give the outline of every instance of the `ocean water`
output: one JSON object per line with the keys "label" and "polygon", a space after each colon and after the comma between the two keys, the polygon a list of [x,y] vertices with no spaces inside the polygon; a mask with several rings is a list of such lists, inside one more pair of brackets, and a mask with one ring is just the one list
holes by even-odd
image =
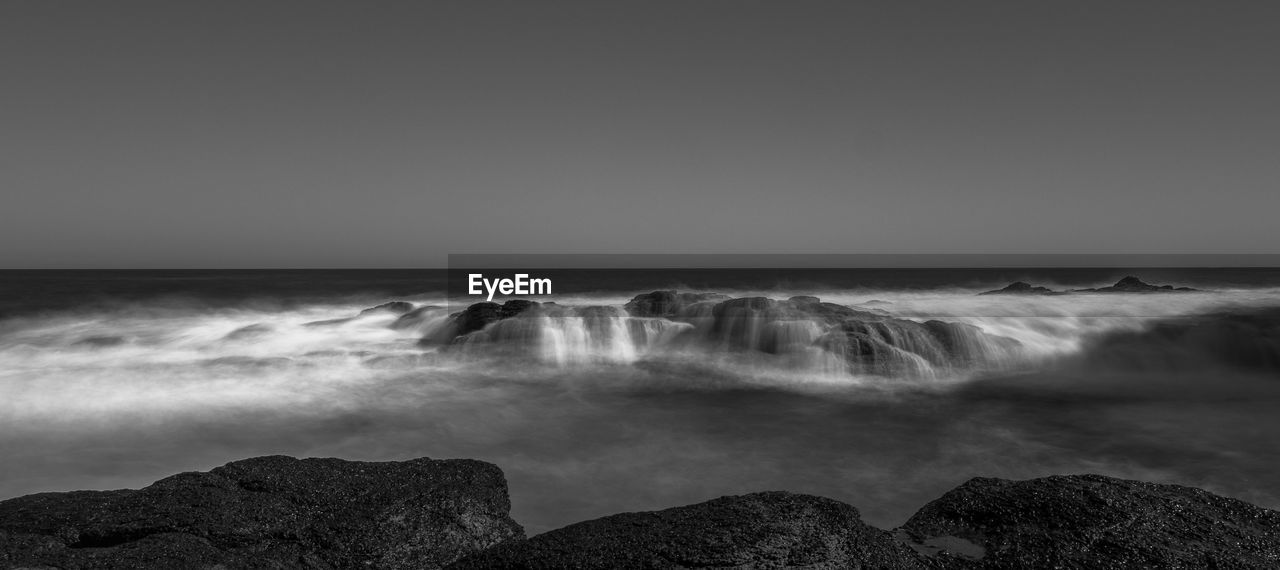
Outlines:
{"label": "ocean water", "polygon": [[[813,493],[850,502],[875,526],[893,527],[936,496],[975,475],[1017,478],[1084,472],[1192,485],[1275,509],[1280,506],[1280,457],[1273,441],[1280,419],[1280,271],[1273,269],[1031,269],[719,270],[548,271],[557,287],[553,305],[443,343],[434,342],[455,312],[480,299],[459,296],[444,271],[5,271],[0,281],[0,499],[40,491],[137,487],[174,472],[205,469],[253,455],[333,456],[360,460],[463,457],[492,461],[508,474],[515,517],[531,534],[615,512],[658,509],[738,493],[777,489]],[[625,306],[635,295],[662,289],[773,299],[775,303],[716,310],[716,300],[693,304],[668,317],[633,315]],[[1130,273],[1150,283],[1194,287],[1200,292],[1042,296],[979,296],[1016,280],[1062,289],[1107,286]],[[815,318],[784,300],[806,294],[859,312],[857,328]],[[408,317],[366,308],[402,300],[421,310]],[[928,321],[945,323],[955,337],[926,333]]]}

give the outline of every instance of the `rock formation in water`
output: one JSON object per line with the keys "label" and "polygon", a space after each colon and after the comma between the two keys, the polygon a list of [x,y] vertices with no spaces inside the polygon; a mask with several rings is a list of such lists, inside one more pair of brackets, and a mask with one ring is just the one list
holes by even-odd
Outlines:
{"label": "rock formation in water", "polygon": [[671,318],[679,315],[683,309],[695,304],[710,301],[717,301],[729,300],[729,296],[716,293],[694,293],[686,292],[680,293],[673,290],[664,290],[638,295],[628,302],[624,307],[631,316],[640,317],[654,317]]}
{"label": "rock formation in water", "polygon": [[524,541],[508,543],[468,557],[450,567],[459,570],[502,568],[517,569],[606,568],[619,569],[662,568],[855,568],[914,569],[926,567],[910,547],[894,539],[889,532],[862,523],[858,510],[846,504],[821,497],[780,492],[766,492],[739,496],[724,497],[697,504],[653,512],[625,513],[571,525]]}
{"label": "rock formation in water", "polygon": [[921,322],[896,318],[881,310],[851,307],[827,302],[812,296],[797,296],[784,301],[761,297],[729,298],[721,294],[657,291],[637,296],[623,307],[592,306],[568,307],[514,299],[501,305],[492,302],[474,303],[422,338],[423,345],[442,345],[480,354],[492,352],[508,356],[530,356],[554,363],[600,359],[630,361],[660,343],[709,352],[749,351],[792,358],[827,373],[840,369],[856,374],[892,375],[931,375],[941,368],[971,368],[1001,365],[1013,359],[1021,345],[1011,339],[987,334],[978,327],[938,321]]}
{"label": "rock formation in water", "polygon": [[1062,294],[1061,292],[1057,292],[1042,286],[1033,286],[1028,283],[1019,281],[1011,284],[1001,289],[983,292],[978,295],[1047,295]]}
{"label": "rock formation in water", "polygon": [[521,527],[510,519],[506,482],[497,466],[470,460],[418,460],[378,463],[273,456],[238,461],[205,473],[180,473],[140,490],[44,493],[0,501],[0,568],[505,568],[512,569],[599,568],[923,568],[990,570],[1033,568],[1196,568],[1269,569],[1280,567],[1280,512],[1183,486],[1137,482],[1095,475],[1056,476],[1022,481],[981,478],[971,480],[924,506],[902,527],[891,532],[865,525],[854,507],[826,498],[782,492],[754,493],[652,512],[624,513],[575,524],[525,540]]}
{"label": "rock formation in water", "polygon": [[0,502],[0,567],[110,568],[438,568],[466,554],[524,536],[522,528],[510,518],[506,481],[498,467],[480,461],[419,459],[400,462],[352,462],[335,459],[297,459],[275,455],[234,462],[212,470],[174,475],[139,490],[93,491],[36,494]]}
{"label": "rock formation in water", "polygon": [[414,304],[403,301],[392,301],[362,310],[358,315],[381,314],[402,315],[414,310]]}
{"label": "rock formation in water", "polygon": [[444,311],[443,307],[435,305],[424,305],[426,306],[417,307],[400,315],[389,326],[393,329],[405,329],[416,328],[422,326],[433,316]]}
{"label": "rock formation in water", "polygon": [[1127,276],[1118,281],[1116,284],[1106,287],[1074,290],[1074,292],[1095,293],[1147,293],[1170,292],[1193,292],[1198,290],[1187,287],[1174,287],[1170,285],[1157,286],[1148,284],[1133,276]]}
{"label": "rock formation in water", "polygon": [[1071,293],[1149,293],[1172,292],[1194,292],[1199,290],[1187,287],[1174,287],[1170,285],[1157,286],[1148,284],[1133,276],[1126,276],[1110,287],[1078,289],[1067,291],[1055,291],[1044,287],[1032,285],[1021,281],[1013,283],[1001,289],[983,292],[978,295],[1063,295]]}

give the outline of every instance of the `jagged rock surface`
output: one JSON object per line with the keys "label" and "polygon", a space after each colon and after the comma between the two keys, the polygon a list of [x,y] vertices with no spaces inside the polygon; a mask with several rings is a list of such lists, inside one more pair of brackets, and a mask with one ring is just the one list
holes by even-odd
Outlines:
{"label": "jagged rock surface", "polygon": [[901,528],[938,567],[991,569],[1054,568],[1091,569],[1128,568],[1211,568],[1280,569],[1280,513],[1190,487],[1125,480],[1096,475],[1075,475],[1016,481],[987,478],[974,478],[922,508]]}
{"label": "jagged rock surface", "polygon": [[353,462],[334,459],[306,459],[272,456],[234,462],[207,472],[184,473],[168,477],[140,490],[94,491],[36,494],[0,502],[0,567],[117,568],[438,568],[462,556],[513,539],[523,538],[523,529],[509,517],[509,500],[504,476],[496,466],[478,461],[418,459],[400,462]]}
{"label": "jagged rock surface", "polygon": [[909,547],[894,540],[888,532],[864,524],[855,508],[843,503],[820,497],[779,492],[768,492],[720,498],[702,503],[652,512],[626,513],[571,525],[524,541],[505,544],[459,561],[452,569],[667,568],[859,568],[912,569],[925,567]]}

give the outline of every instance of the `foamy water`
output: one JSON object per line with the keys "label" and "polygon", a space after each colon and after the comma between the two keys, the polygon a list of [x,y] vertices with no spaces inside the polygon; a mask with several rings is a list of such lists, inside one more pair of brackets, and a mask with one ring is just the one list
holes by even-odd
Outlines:
{"label": "foamy water", "polygon": [[[786,346],[775,354],[716,349],[686,340],[699,323],[630,318],[621,309],[631,293],[556,299],[567,308],[561,316],[499,322],[482,332],[490,341],[424,348],[418,340],[444,324],[449,310],[428,311],[416,322],[395,329],[396,314],[358,315],[367,301],[250,308],[121,305],[94,311],[59,311],[0,320],[0,497],[56,489],[137,486],[177,470],[202,469],[256,454],[334,455],[357,459],[460,456],[495,461],[511,478],[517,518],[536,531],[611,512],[668,506],[727,493],[774,489],[814,492],[851,501],[877,523],[889,526],[959,479],[974,475],[1021,476],[1087,471],[1195,484],[1274,506],[1280,487],[1258,479],[1277,466],[1253,449],[1249,434],[1276,423],[1262,410],[1278,400],[1273,385],[1247,380],[1202,379],[1222,401],[1205,400],[1203,390],[1169,401],[1157,376],[1127,377],[1101,389],[1109,395],[1114,385],[1141,386],[1152,398],[1055,402],[1063,382],[1088,383],[1055,367],[1104,332],[1141,329],[1156,321],[1243,307],[1280,306],[1280,288],[1151,295],[976,296],[972,290],[886,291],[727,291],[733,296],[815,294],[830,302],[888,312],[898,318],[970,323],[990,334],[1018,340],[1019,353],[1001,366],[900,377],[861,373],[809,344],[825,332],[809,321],[785,322],[751,334]],[[502,339],[537,339],[530,359],[493,351]],[[599,325],[586,326],[573,307],[610,306]],[[444,304],[444,299],[421,296],[415,305]]]}

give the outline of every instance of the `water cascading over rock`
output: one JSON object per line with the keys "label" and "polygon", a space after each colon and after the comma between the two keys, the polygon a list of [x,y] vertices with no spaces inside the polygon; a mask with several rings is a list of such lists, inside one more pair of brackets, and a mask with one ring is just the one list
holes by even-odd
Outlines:
{"label": "water cascading over rock", "polygon": [[473,304],[423,339],[425,343],[443,344],[447,350],[470,356],[521,356],[556,365],[597,362],[632,362],[642,358],[659,358],[668,352],[693,351],[710,355],[743,352],[774,356],[779,366],[804,368],[815,372],[862,375],[932,377],[942,372],[1005,365],[1017,357],[1018,343],[1011,339],[989,335],[973,325],[935,321],[921,322],[891,317],[881,311],[863,310],[822,301],[816,297],[800,296],[785,300],[756,297],[733,298],[713,293],[678,293],[674,291],[658,291],[639,295],[622,307],[607,306],[572,307],[518,300]]}

